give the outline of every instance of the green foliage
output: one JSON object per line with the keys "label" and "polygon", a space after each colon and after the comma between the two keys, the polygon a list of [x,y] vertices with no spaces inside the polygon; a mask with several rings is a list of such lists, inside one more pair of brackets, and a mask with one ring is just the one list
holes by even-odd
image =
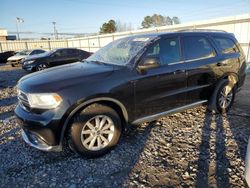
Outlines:
{"label": "green foliage", "polygon": [[100,33],[102,34],[107,33],[113,33],[117,31],[116,24],[117,23],[113,20],[109,20],[109,21],[104,23],[100,29]]}
{"label": "green foliage", "polygon": [[171,18],[168,16],[163,16],[159,14],[159,15],[157,14],[153,14],[155,15],[149,16],[144,17],[144,19],[141,24],[142,26],[142,28],[146,28],[162,26],[168,25],[179,24],[180,22],[179,18],[175,16],[172,18]]}

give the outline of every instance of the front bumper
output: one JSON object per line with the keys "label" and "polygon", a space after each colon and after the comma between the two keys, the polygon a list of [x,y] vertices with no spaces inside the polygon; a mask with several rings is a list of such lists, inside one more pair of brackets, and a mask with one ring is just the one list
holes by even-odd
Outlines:
{"label": "front bumper", "polygon": [[19,124],[23,130],[22,135],[25,142],[34,147],[40,150],[47,151],[60,151],[62,147],[60,141],[61,134],[62,130],[62,126],[60,126],[60,121],[62,117],[58,111],[48,111],[39,113],[39,114],[26,111],[19,105],[18,104],[15,110],[15,113],[19,120]]}
{"label": "front bumper", "polygon": [[22,67],[24,70],[28,71],[32,71],[36,68],[32,65],[30,64],[26,64],[24,65],[23,63]]}
{"label": "front bumper", "polygon": [[13,65],[11,64],[16,65],[17,65],[21,62],[19,60],[17,61],[7,61],[8,66],[9,65]]}
{"label": "front bumper", "polygon": [[22,132],[21,133],[24,141],[29,145],[37,149],[44,151],[55,151],[57,152],[62,151],[62,147],[61,145],[53,146],[48,145],[44,140],[37,135],[33,133],[26,131],[22,129]]}

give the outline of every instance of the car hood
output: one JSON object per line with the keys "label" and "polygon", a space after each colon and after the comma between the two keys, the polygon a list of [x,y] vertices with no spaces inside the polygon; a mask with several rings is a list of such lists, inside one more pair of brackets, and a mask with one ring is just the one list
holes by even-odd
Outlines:
{"label": "car hood", "polygon": [[22,59],[26,57],[26,55],[14,55],[16,56],[12,56],[7,59],[9,61],[18,60]]}
{"label": "car hood", "polygon": [[88,83],[102,79],[108,76],[112,73],[115,68],[117,69],[120,67],[111,65],[95,63],[83,62],[78,62],[76,63],[70,64],[56,67],[45,70],[27,75],[20,79],[18,83],[18,88],[25,92],[33,93],[40,92],[55,92],[67,87],[78,84],[83,83],[89,82]]}

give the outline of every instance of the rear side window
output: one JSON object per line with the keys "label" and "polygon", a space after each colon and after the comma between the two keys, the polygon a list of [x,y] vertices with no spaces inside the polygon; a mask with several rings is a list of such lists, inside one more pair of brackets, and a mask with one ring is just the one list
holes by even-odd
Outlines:
{"label": "rear side window", "polygon": [[206,38],[204,37],[197,36],[193,37],[184,37],[184,43],[185,59],[188,60],[199,59],[213,57],[215,56],[215,52],[213,48]]}
{"label": "rear side window", "polygon": [[220,51],[224,54],[239,52],[239,50],[233,40],[232,40],[228,38],[218,37],[214,37],[214,39],[217,45],[220,49]]}
{"label": "rear side window", "polygon": [[160,60],[161,65],[165,65],[181,61],[180,46],[179,39],[177,36],[176,38],[172,38],[162,39],[154,45],[149,48],[146,54],[146,57],[158,56]]}
{"label": "rear side window", "polygon": [[35,50],[33,51],[32,51],[30,55],[32,55],[44,53],[44,51],[40,50]]}
{"label": "rear side window", "polygon": [[70,49],[66,52],[70,55],[78,55],[78,50],[72,49]]}

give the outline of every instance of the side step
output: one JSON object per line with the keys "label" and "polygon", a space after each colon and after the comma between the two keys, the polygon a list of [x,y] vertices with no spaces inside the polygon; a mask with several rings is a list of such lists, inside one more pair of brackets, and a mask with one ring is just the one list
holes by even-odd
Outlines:
{"label": "side step", "polygon": [[146,122],[150,122],[158,119],[164,116],[179,112],[183,111],[190,108],[201,105],[207,102],[207,100],[204,100],[200,101],[190,104],[180,107],[172,109],[167,111],[152,115],[141,118],[138,119],[132,122],[134,124],[140,124]]}

